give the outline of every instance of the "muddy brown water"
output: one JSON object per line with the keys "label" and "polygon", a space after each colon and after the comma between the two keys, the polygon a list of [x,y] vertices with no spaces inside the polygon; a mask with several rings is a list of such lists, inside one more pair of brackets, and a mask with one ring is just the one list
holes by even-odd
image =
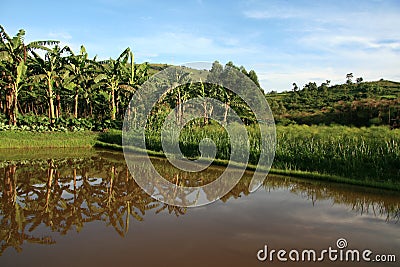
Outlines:
{"label": "muddy brown water", "polygon": [[[251,173],[247,172],[238,185],[220,200],[202,207],[190,208],[173,207],[156,201],[141,190],[129,174],[122,154],[103,150],[2,150],[0,156],[0,266],[209,266],[400,266],[400,193],[269,175],[263,185],[255,193],[249,193],[248,189]],[[341,250],[344,256],[348,250],[372,250],[371,261],[377,255],[395,255],[397,262],[356,262],[341,260],[336,241],[343,237],[348,245]],[[318,259],[322,250],[337,249],[338,260],[331,261],[326,253],[322,261],[314,262],[300,261],[303,250],[315,250]],[[205,172],[183,176],[190,181],[203,181],[211,179],[224,171],[222,167],[211,167]],[[153,159],[153,164],[160,173],[173,178],[176,170],[170,168],[164,159]],[[276,250],[272,260],[258,261],[257,254],[263,258],[265,245],[270,256],[271,250]],[[280,250],[286,250],[286,262],[279,261],[276,254]],[[295,261],[297,255],[292,251],[293,261],[288,257],[291,250],[298,250],[300,262]]]}

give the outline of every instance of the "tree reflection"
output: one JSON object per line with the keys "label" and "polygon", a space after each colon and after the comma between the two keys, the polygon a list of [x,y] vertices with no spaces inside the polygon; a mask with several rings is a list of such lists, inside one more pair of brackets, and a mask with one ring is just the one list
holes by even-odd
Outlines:
{"label": "tree reflection", "polygon": [[368,214],[375,216],[384,216],[387,221],[399,222],[400,218],[400,200],[397,192],[383,191],[361,187],[341,185],[337,184],[303,180],[286,177],[272,177],[265,180],[263,185],[266,190],[275,190],[279,188],[282,188],[309,200],[311,201],[313,205],[318,201],[327,200],[331,200],[333,204],[342,204],[348,206],[354,211],[361,215]]}
{"label": "tree reflection", "polygon": [[[138,221],[145,220],[146,212],[152,210],[155,214],[166,213],[177,216],[181,216],[187,213],[186,208],[172,206],[156,201],[142,190],[131,176],[126,165],[122,153],[99,152],[93,156],[82,158],[60,158],[12,161],[0,163],[0,245],[0,256],[7,248],[12,247],[19,252],[24,242],[43,244],[54,244],[55,240],[51,235],[41,236],[39,227],[45,227],[55,233],[65,235],[72,230],[79,232],[87,222],[101,221],[110,226],[123,238],[128,232],[133,220]],[[398,198],[387,197],[383,195],[351,190],[346,187],[334,186],[327,184],[313,183],[285,178],[269,176],[264,184],[265,190],[272,190],[283,187],[314,202],[330,198],[335,203],[348,205],[359,214],[371,213],[377,216],[386,216],[388,220],[395,219],[399,220],[400,202]],[[197,186],[213,182],[225,169],[212,167],[209,171],[205,171],[197,174],[182,172],[167,164],[164,159],[153,159],[153,164],[160,173],[172,182],[183,184],[187,186]],[[253,173],[246,173],[242,180],[227,194],[220,200],[224,202],[241,197],[249,194],[249,185]],[[140,175],[149,175],[148,168],[138,160],[136,167],[141,169]],[[207,197],[213,198],[218,192],[205,192]],[[154,193],[163,189],[154,187]],[[184,204],[184,196],[179,196]]]}
{"label": "tree reflection", "polygon": [[[143,221],[147,210],[154,210],[157,214],[163,211],[179,216],[186,214],[186,209],[164,204],[153,199],[138,186],[130,175],[123,158],[107,157],[107,153],[99,157],[57,159],[25,161],[2,162],[1,177],[0,232],[1,247],[0,254],[9,247],[15,248],[18,252],[22,250],[22,244],[25,242],[45,244],[55,244],[54,239],[50,236],[33,236],[40,225],[44,225],[53,232],[65,235],[71,230],[80,231],[86,223],[94,221],[104,221],[107,225],[111,225],[120,236],[125,236],[129,229],[130,220]],[[17,180],[17,176],[22,178]]]}
{"label": "tree reflection", "polygon": [[19,253],[22,249],[22,245],[24,242],[44,244],[53,244],[54,240],[49,236],[35,237],[26,233],[26,227],[29,217],[26,213],[27,209],[24,201],[30,198],[29,194],[25,192],[25,196],[19,195],[19,190],[17,178],[17,167],[15,164],[11,164],[3,168],[4,172],[0,208],[0,214],[1,218],[0,225],[0,256],[3,251],[9,247],[14,247]]}

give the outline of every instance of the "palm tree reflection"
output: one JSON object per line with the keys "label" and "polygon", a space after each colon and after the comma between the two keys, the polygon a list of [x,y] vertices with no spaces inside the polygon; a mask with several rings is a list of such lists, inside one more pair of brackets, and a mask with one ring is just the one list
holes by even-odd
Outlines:
{"label": "palm tree reflection", "polygon": [[[54,244],[56,240],[50,235],[39,235],[39,226],[44,226],[53,232],[65,235],[72,230],[79,232],[87,222],[102,221],[113,228],[122,238],[129,232],[130,220],[143,221],[147,212],[152,209],[155,214],[167,212],[176,216],[185,215],[187,211],[185,208],[168,205],[155,200],[142,190],[131,176],[121,154],[110,154],[106,152],[100,152],[89,158],[73,158],[4,162],[0,164],[0,193],[0,256],[9,246],[21,252],[23,242],[43,244]],[[385,198],[381,195],[365,194],[336,187],[277,177],[269,177],[264,184],[265,189],[284,188],[309,199],[313,202],[328,198],[333,199],[334,203],[349,205],[358,213],[362,214],[372,210],[375,215],[386,215],[388,220],[395,219],[399,220],[400,203],[392,198]],[[154,159],[153,164],[160,173],[172,182],[195,186],[211,182],[223,172],[223,168],[216,168],[196,175],[185,173],[168,166],[164,159]],[[220,200],[224,202],[249,194],[248,188],[252,175],[248,174],[232,190]],[[147,168],[138,161],[136,168],[140,168],[142,175],[148,175]],[[206,192],[211,199],[216,192]],[[159,191],[164,188],[154,188],[154,192]],[[184,196],[179,196],[185,202]]]}

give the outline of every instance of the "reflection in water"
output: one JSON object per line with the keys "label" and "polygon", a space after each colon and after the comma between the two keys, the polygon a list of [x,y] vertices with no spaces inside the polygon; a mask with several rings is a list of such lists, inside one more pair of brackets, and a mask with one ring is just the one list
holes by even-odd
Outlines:
{"label": "reflection in water", "polygon": [[397,192],[387,192],[383,193],[374,189],[359,187],[317,182],[313,182],[297,179],[285,177],[267,179],[264,183],[264,188],[267,190],[285,189],[295,194],[310,200],[314,206],[317,201],[330,200],[335,204],[343,204],[349,206],[352,210],[361,215],[367,214],[371,214],[378,217],[384,216],[387,221],[392,221],[399,222],[400,218],[400,199]]}
{"label": "reflection in water", "polygon": [[[74,228],[78,233],[88,222],[101,221],[113,227],[120,236],[125,236],[129,230],[130,220],[143,221],[147,211],[152,210],[157,214],[163,211],[176,216],[185,215],[189,211],[184,208],[167,205],[155,200],[141,190],[130,175],[122,154],[100,151],[89,156],[80,158],[74,157],[4,161],[0,163],[1,194],[0,211],[0,256],[7,248],[11,247],[20,252],[24,242],[50,245],[56,242],[50,235],[37,234],[44,232],[37,230],[44,226],[54,232],[65,235]],[[379,193],[375,190],[321,183],[317,183],[281,177],[270,176],[263,184],[266,191],[286,190],[306,198],[313,203],[323,200],[331,200],[334,204],[347,205],[358,214],[362,215],[366,213],[385,217],[387,221],[398,221],[400,214],[400,198],[395,195]],[[222,173],[225,169],[217,167],[212,167],[208,170],[195,175],[181,172],[168,165],[164,159],[151,159],[158,171],[172,182],[195,186],[212,181]],[[252,175],[247,172],[240,183],[220,200],[226,202],[249,194],[248,188]],[[142,175],[148,175],[146,166],[141,166],[138,158],[138,168],[142,168]],[[212,199],[214,192],[209,192],[208,196]]]}

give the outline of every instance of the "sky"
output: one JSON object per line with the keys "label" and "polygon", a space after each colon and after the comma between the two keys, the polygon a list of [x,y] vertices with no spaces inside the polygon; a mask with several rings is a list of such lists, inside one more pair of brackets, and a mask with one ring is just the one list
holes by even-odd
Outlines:
{"label": "sky", "polygon": [[234,0],[228,1],[194,0],[179,1],[123,0],[63,1],[1,0],[0,5],[0,23],[6,30],[8,34],[14,36],[21,28],[26,30],[26,42],[37,40],[59,40],[64,45],[68,45],[77,53],[82,43],[86,48],[91,58],[95,56],[99,59],[115,58],[128,46],[135,52],[135,62],[178,64],[192,62],[213,62],[217,60],[223,64],[232,61],[237,66],[243,65],[247,70],[254,69],[258,75],[261,85],[266,92],[292,90],[294,81],[300,87],[309,82],[321,83],[330,80],[332,85],[345,82],[347,73],[353,73],[355,78],[360,77],[368,81],[383,79],[400,81],[400,1],[371,0],[299,1]]}

